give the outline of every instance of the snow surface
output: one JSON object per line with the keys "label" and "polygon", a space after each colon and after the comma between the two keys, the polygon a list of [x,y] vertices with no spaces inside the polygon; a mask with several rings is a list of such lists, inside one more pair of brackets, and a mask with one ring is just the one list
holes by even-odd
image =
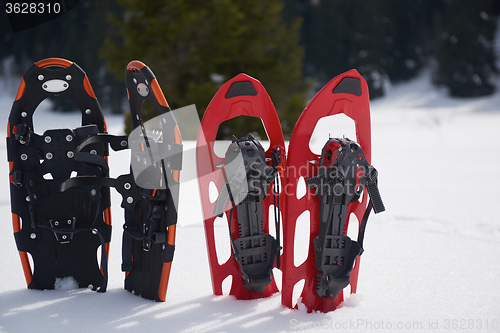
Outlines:
{"label": "snow surface", "polygon": [[[134,296],[123,289],[123,274],[120,270],[122,222],[121,196],[112,190],[114,228],[110,250],[108,292],[101,294],[85,289],[74,289],[72,280],[60,281],[59,290],[36,291],[27,289],[12,232],[8,184],[5,140],[0,140],[0,172],[4,190],[0,194],[0,213],[4,221],[0,225],[0,332],[251,332],[338,331],[461,332],[465,331],[488,332],[500,331],[500,226],[498,214],[500,179],[500,93],[490,97],[477,99],[451,99],[442,91],[430,86],[428,74],[412,82],[393,87],[387,96],[372,103],[372,163],[380,171],[379,186],[387,211],[381,214],[371,215],[367,228],[359,278],[358,293],[350,296],[335,312],[308,314],[305,309],[293,310],[281,306],[280,294],[261,300],[239,301],[230,296],[213,296],[211,286],[197,184],[193,181],[182,184],[176,250],[166,302],[157,303]],[[39,133],[51,126],[76,127],[79,120],[78,114],[60,114],[49,112],[43,104],[36,114]],[[7,118],[15,93],[10,86],[1,88],[0,114],[5,124],[0,127],[0,135],[5,137]],[[321,138],[311,142],[316,150],[321,148],[329,134],[337,136],[350,132],[352,128],[340,129],[323,122],[317,132]],[[111,175],[115,177],[128,171],[129,157],[127,151],[110,155]],[[111,116],[107,118],[109,133],[122,134],[122,117]],[[222,225],[216,228],[218,240],[227,241],[227,230]],[[308,244],[301,241],[298,246],[304,250]],[[282,275],[276,271],[278,285]]]}

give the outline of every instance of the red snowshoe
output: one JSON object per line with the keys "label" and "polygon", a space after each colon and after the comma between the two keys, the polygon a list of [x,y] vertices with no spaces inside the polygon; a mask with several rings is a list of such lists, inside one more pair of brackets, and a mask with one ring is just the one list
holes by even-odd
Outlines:
{"label": "red snowshoe", "polygon": [[[239,299],[250,299],[266,297],[278,291],[272,272],[276,261],[279,267],[280,246],[279,241],[279,201],[281,195],[277,189],[284,180],[282,171],[285,165],[284,154],[284,141],[279,120],[273,105],[266,91],[259,81],[245,74],[240,74],[224,84],[214,96],[203,117],[197,141],[197,168],[213,291],[214,295],[222,295],[222,281],[232,275],[232,283],[230,294]],[[270,147],[266,152],[258,141],[250,135],[241,139],[233,137],[224,158],[217,156],[214,150],[214,146],[219,125],[224,121],[243,115],[260,118],[270,141]],[[222,263],[218,262],[214,230],[214,224],[217,218],[222,218],[228,226],[231,246],[231,256]],[[275,206],[276,239],[269,234],[270,215],[269,210],[271,205]],[[217,200],[210,201],[209,189],[212,182],[218,192]]]}
{"label": "red snowshoe", "polygon": [[[283,271],[282,304],[293,307],[292,296],[294,285],[304,278],[305,283],[300,297],[308,312],[317,311],[327,312],[335,309],[343,300],[343,289],[350,283],[352,293],[356,292],[364,232],[368,215],[373,206],[375,214],[385,209],[379,195],[377,185],[377,171],[370,165],[371,157],[370,111],[367,84],[357,71],[352,70],[334,78],[311,100],[302,113],[293,131],[287,155],[287,195],[285,201]],[[342,113],[353,119],[356,125],[356,142],[346,138],[328,139],[320,155],[314,154],[308,146],[314,129],[321,118]],[[297,220],[305,211],[309,211],[310,234],[308,256],[302,264],[296,268],[293,257]],[[359,233],[357,241],[351,240],[347,235],[350,214],[354,214],[359,222]],[[296,195],[301,177],[307,184],[307,193],[298,199]],[[368,192],[372,200],[368,204]]]}

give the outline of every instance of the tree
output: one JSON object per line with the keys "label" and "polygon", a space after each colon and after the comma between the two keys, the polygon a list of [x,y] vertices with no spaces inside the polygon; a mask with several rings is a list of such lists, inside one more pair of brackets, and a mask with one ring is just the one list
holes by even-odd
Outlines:
{"label": "tree", "polygon": [[448,87],[451,96],[468,97],[490,95],[496,90],[492,80],[494,75],[498,73],[496,63],[494,39],[497,28],[497,18],[493,16],[498,10],[498,1],[494,0],[471,1],[463,0],[443,0],[444,4],[441,15],[436,21],[436,53],[437,67],[433,77],[434,83]]}
{"label": "tree", "polygon": [[[283,3],[279,0],[255,0],[250,3],[230,0],[195,0],[191,1],[177,0],[153,0],[145,2],[138,0],[119,0],[124,12],[124,17],[113,16],[112,20],[117,30],[115,38],[108,38],[102,52],[108,61],[108,69],[123,78],[124,68],[131,59],[143,60],[154,71],[170,105],[174,108],[196,103],[199,114],[203,113],[211,99],[222,83],[242,71],[260,80],[266,88],[277,109],[286,133],[290,131],[304,106],[307,86],[302,83],[302,73],[303,49],[299,43],[300,20],[295,20],[289,25],[285,24],[282,18]],[[241,123],[239,129],[233,128],[231,132],[256,131],[256,128],[242,128],[246,125]]]}
{"label": "tree", "polygon": [[287,0],[287,17],[304,17],[304,23],[301,32],[306,51],[305,58],[306,75],[316,75],[323,84],[333,77],[352,68],[356,68],[367,80],[372,98],[383,95],[384,81],[397,82],[412,79],[424,66],[432,69],[434,83],[448,87],[452,96],[478,96],[490,94],[495,90],[491,77],[497,73],[493,40],[496,30],[497,17],[500,13],[500,2],[496,0],[471,1],[467,0],[380,0],[374,1],[352,0]]}

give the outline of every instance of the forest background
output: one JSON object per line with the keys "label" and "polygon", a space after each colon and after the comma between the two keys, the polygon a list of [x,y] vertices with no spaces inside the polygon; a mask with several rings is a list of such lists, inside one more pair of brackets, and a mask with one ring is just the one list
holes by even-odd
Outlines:
{"label": "forest background", "polygon": [[[242,1],[238,0],[110,0],[106,1],[80,0],[68,13],[52,21],[27,30],[12,32],[7,19],[0,20],[0,76],[21,75],[33,62],[50,57],[66,58],[79,64],[87,73],[102,107],[109,113],[127,113],[126,95],[123,80],[125,67],[130,60],[140,59],[154,71],[172,109],[195,103],[201,116],[220,85],[242,71],[263,82],[277,109],[285,135],[289,136],[300,113],[313,94],[335,76],[353,68],[357,69],[368,82],[371,99],[381,97],[392,84],[413,79],[425,70],[430,71],[433,86],[446,88],[449,95],[462,98],[471,98],[493,94],[498,88],[494,83],[499,71],[494,40],[500,16],[500,2],[496,0],[265,0]],[[259,123],[240,120],[224,125],[219,133],[223,137],[230,136],[230,132],[241,130],[260,132]],[[74,109],[69,101],[57,99],[52,103],[55,111],[70,111]]]}

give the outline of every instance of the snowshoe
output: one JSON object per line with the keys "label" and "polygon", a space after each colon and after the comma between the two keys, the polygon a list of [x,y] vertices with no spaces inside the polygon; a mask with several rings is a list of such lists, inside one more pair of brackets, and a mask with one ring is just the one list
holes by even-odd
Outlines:
{"label": "snowshoe", "polygon": [[[293,288],[300,280],[305,279],[305,284],[300,297],[308,312],[317,311],[327,312],[335,309],[343,300],[343,289],[350,284],[352,293],[356,292],[360,260],[363,249],[363,238],[367,220],[372,207],[376,213],[385,210],[377,188],[377,171],[370,165],[371,155],[370,110],[367,84],[357,71],[352,70],[334,78],[311,100],[302,113],[292,133],[287,159],[287,192],[292,194],[286,197],[286,211],[284,225],[284,242],[282,304],[293,307],[292,298]],[[320,155],[313,153],[309,147],[311,136],[318,121],[324,117],[342,113],[353,119],[356,125],[357,139],[353,141],[346,138],[329,138]],[[310,213],[310,231],[308,258],[299,266],[295,267],[293,255],[297,220],[307,209]],[[351,240],[347,235],[350,214],[354,214],[359,222],[359,232],[357,241]],[[301,178],[307,183],[307,193],[299,199],[296,194]],[[368,193],[371,200],[368,204]]]}
{"label": "snowshoe", "polygon": [[[285,164],[284,141],[279,120],[273,105],[266,91],[259,81],[244,74],[240,74],[224,84],[213,98],[203,116],[197,142],[197,168],[213,291],[214,295],[222,295],[222,281],[232,275],[232,282],[230,293],[238,299],[250,299],[266,297],[278,291],[272,272],[276,264],[279,268],[280,252],[280,215],[279,211],[281,194],[278,189],[280,183],[284,181],[282,171]],[[243,115],[260,118],[270,139],[270,148],[265,152],[260,142],[250,135],[241,139],[234,137],[223,159],[213,151],[218,128],[222,122]],[[214,225],[217,218],[222,218],[228,226],[231,255],[225,262],[219,264],[215,240]],[[272,204],[275,210],[276,239],[269,234],[269,209]],[[216,200],[210,200],[210,184],[214,184],[219,194]]]}
{"label": "snowshoe", "polygon": [[[110,196],[109,188],[113,182],[108,179],[109,170],[107,162],[108,143],[91,139],[106,132],[106,124],[100,107],[85,72],[76,64],[65,59],[49,58],[33,64],[24,74],[9,116],[7,146],[10,175],[11,206],[14,234],[28,288],[33,289],[52,289],[65,278],[70,279],[80,287],[89,287],[104,293],[107,285],[107,261],[111,231]],[[82,112],[81,127],[74,129],[50,129],[41,135],[36,133],[33,115],[40,103],[51,96],[61,96],[69,98]],[[112,142],[116,151],[127,147],[126,137],[116,137]],[[97,249],[101,247],[100,268],[97,257]],[[28,256],[28,252],[32,256],[33,269]]]}
{"label": "snowshoe", "polygon": [[[179,181],[182,159],[182,142],[180,132],[172,112],[152,71],[144,64],[137,60],[129,63],[125,72],[125,78],[131,114],[133,130],[129,137],[129,145],[132,151],[131,162],[131,174],[118,178],[117,190],[123,195],[122,205],[125,209],[125,219],[122,249],[122,269],[125,273],[124,288],[130,292],[155,301],[165,301],[175,246],[175,235],[177,219],[177,208],[179,196]],[[149,100],[159,115],[145,123],[141,115],[143,102]]]}

